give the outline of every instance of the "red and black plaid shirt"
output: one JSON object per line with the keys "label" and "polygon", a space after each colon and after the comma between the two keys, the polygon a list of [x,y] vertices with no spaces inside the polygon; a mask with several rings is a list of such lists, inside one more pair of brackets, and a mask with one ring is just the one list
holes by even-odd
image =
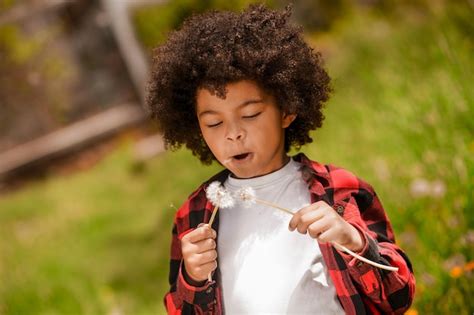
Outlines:
{"label": "red and black plaid shirt", "polygon": [[[302,164],[303,177],[308,184],[312,203],[322,200],[333,207],[343,218],[356,227],[365,238],[365,246],[359,254],[373,261],[400,268],[397,272],[383,270],[372,266],[340,252],[328,243],[319,243],[322,254],[337,293],[338,298],[344,309],[346,314],[400,314],[407,310],[413,300],[415,284],[412,266],[407,256],[395,243],[392,227],[378,198],[372,187],[348,171],[331,165],[324,165],[309,159],[301,153],[292,158]],[[176,213],[172,234],[171,255],[169,279],[170,289],[164,298],[166,308],[169,314],[224,314],[219,269],[214,273],[212,282],[207,282],[203,287],[194,287],[186,282],[183,275],[183,263],[180,242],[182,236],[196,227],[201,223],[209,221],[213,208],[212,204],[206,199],[205,188],[214,180],[225,181],[230,171],[224,170],[200,186],[188,199]],[[212,227],[218,232],[219,217],[218,212]]]}

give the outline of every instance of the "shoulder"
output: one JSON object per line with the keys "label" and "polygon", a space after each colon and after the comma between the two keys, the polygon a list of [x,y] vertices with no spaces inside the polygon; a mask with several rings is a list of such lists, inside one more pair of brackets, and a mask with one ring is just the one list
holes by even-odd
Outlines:
{"label": "shoulder", "polygon": [[332,164],[325,164],[325,168],[327,169],[327,175],[330,179],[331,185],[334,189],[352,189],[365,190],[374,193],[374,190],[372,186],[364,180],[359,177],[352,172],[342,167],[336,166]]}
{"label": "shoulder", "polygon": [[[345,217],[349,217],[357,211],[361,214],[366,222],[371,222],[388,221],[383,207],[375,191],[371,185],[347,169],[331,164],[323,164],[309,159],[303,155],[298,157],[303,167],[307,169],[302,171],[305,178],[304,173],[309,174],[307,178],[310,187],[310,191],[320,195],[329,204],[337,209],[342,206]],[[347,205],[352,205],[356,207],[347,207]],[[346,210],[351,208],[352,211]]]}
{"label": "shoulder", "polygon": [[329,189],[334,191],[338,190],[359,191],[365,191],[372,195],[376,195],[372,186],[364,180],[359,177],[352,172],[342,167],[330,163],[326,164],[311,160],[302,153],[295,156],[295,160],[301,163],[303,172],[310,173],[310,175],[306,175],[306,177],[311,176],[315,177],[318,182],[323,186],[325,190]]}

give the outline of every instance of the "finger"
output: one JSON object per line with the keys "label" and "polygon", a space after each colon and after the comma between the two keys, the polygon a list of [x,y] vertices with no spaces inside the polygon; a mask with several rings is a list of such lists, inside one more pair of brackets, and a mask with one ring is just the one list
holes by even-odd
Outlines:
{"label": "finger", "polygon": [[313,212],[316,211],[322,206],[321,201],[312,204],[297,211],[293,216],[289,223],[289,230],[291,231],[295,230],[296,227],[299,223],[303,215],[304,215],[309,212]]}
{"label": "finger", "polygon": [[209,274],[210,273],[217,268],[217,263],[216,261],[212,261],[205,264],[195,267],[193,271],[194,271],[194,273],[197,277],[195,278],[204,279],[202,280],[207,279],[207,277]]}
{"label": "finger", "polygon": [[204,265],[217,259],[217,251],[213,250],[210,250],[203,253],[199,254],[198,253],[198,257],[199,265]]}
{"label": "finger", "polygon": [[205,231],[203,227],[199,227],[197,228],[196,228],[182,237],[181,241],[183,242],[181,243],[194,243],[199,241],[205,237]]}
{"label": "finger", "polygon": [[205,274],[210,274],[208,273],[214,271],[217,267],[217,261],[214,260],[201,266],[200,267],[201,270],[206,271]]}
{"label": "finger", "polygon": [[319,235],[318,240],[322,242],[330,242],[336,239],[337,235],[337,232],[333,229],[329,229],[323,232]]}
{"label": "finger", "polygon": [[312,238],[319,239],[321,234],[330,229],[331,226],[329,221],[328,220],[324,218],[320,220],[313,223],[309,225],[307,231],[308,233]]}
{"label": "finger", "polygon": [[313,204],[306,207],[302,208],[293,214],[292,218],[289,223],[289,230],[292,231],[294,230],[299,223],[303,215],[311,211],[314,211],[315,207],[315,204]]}
{"label": "finger", "polygon": [[215,249],[217,246],[217,245],[214,239],[210,238],[203,240],[198,242],[193,245],[197,246],[195,248],[195,252],[197,253],[201,253],[206,252],[206,251]]}
{"label": "finger", "polygon": [[182,246],[182,250],[183,256],[188,257],[188,256],[197,254],[205,252],[209,250],[216,249],[217,245],[214,239],[210,238],[209,238],[202,240],[195,243],[186,243],[185,246]]}
{"label": "finger", "polygon": [[315,210],[307,213],[303,215],[300,219],[296,228],[300,233],[305,234],[307,233],[308,226],[316,222],[324,217],[324,213]]}
{"label": "finger", "polygon": [[203,225],[203,226],[197,228],[184,236],[183,238],[192,243],[195,243],[208,238],[215,238],[216,236],[216,232],[207,225]]}

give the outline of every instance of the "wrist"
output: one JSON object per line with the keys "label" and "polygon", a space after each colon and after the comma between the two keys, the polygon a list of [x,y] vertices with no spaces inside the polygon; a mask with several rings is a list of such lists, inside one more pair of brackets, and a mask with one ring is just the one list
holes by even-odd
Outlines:
{"label": "wrist", "polygon": [[365,239],[359,230],[352,225],[351,224],[352,230],[352,234],[351,241],[346,247],[352,251],[358,253],[356,252],[361,252],[362,250],[365,246]]}
{"label": "wrist", "polygon": [[206,281],[207,280],[197,280],[191,277],[187,272],[185,268],[182,269],[184,279],[188,284],[195,287],[199,287],[205,285]]}

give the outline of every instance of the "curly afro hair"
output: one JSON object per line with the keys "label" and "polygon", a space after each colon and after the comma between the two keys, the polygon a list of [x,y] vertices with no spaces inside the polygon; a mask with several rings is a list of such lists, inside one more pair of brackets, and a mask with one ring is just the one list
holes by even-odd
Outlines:
{"label": "curly afro hair", "polygon": [[201,133],[197,119],[195,102],[197,88],[204,88],[224,99],[226,95],[225,86],[229,83],[245,79],[254,81],[264,90],[274,96],[280,109],[286,113],[298,114],[293,123],[285,130],[285,149],[287,153],[292,146],[298,149],[304,144],[312,142],[309,132],[321,127],[324,117],[322,113],[323,103],[327,101],[331,92],[329,76],[322,66],[322,59],[320,53],[316,52],[304,41],[301,28],[290,24],[291,6],[282,11],[272,10],[261,4],[253,4],[241,13],[226,11],[212,11],[199,15],[194,15],[187,19],[179,30],[172,32],[164,44],[154,49],[151,79],[147,88],[147,108],[152,118],[156,119],[164,137],[166,148],[176,149],[184,145],[205,164],[210,164],[215,158],[205,142]]}

